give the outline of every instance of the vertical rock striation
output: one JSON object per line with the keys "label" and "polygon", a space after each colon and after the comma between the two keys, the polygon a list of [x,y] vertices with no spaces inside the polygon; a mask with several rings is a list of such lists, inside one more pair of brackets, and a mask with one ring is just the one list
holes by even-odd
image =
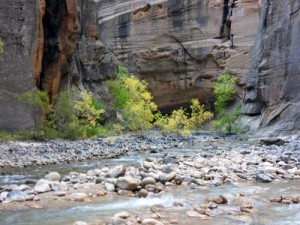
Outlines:
{"label": "vertical rock striation", "polygon": [[300,63],[300,0],[285,1],[275,0],[264,0],[263,5],[259,29],[256,39],[250,71],[247,78],[246,89],[243,108],[245,114],[253,116],[259,115],[259,130],[258,135],[272,136],[283,135],[289,135],[293,133],[299,135],[300,121],[300,91]]}
{"label": "vertical rock striation", "polygon": [[91,0],[1,0],[0,5],[0,37],[5,43],[3,59],[0,63],[0,130],[6,130],[10,131],[33,128],[36,119],[32,110],[17,100],[18,96],[25,92],[31,91],[36,87],[47,92],[53,104],[53,97],[63,90],[80,89],[78,90],[88,89],[94,92],[96,98],[108,102],[107,91],[102,81],[115,77],[117,69],[117,62],[115,57],[98,39],[97,12],[97,1]]}
{"label": "vertical rock striation", "polygon": [[212,102],[214,98],[213,92],[214,80],[223,70],[225,66],[229,67],[232,73],[240,76],[240,84],[244,84],[244,78],[249,65],[250,54],[257,28],[259,7],[257,0],[239,1],[239,6],[233,10],[232,32],[235,33],[235,42],[236,48],[230,49],[230,41],[221,45],[221,40],[213,38],[219,35],[223,13],[223,1],[229,5],[229,1],[197,0],[138,0],[134,1],[104,0],[98,0],[100,40],[114,52],[121,63],[128,67],[131,72],[138,75],[149,83],[149,87],[159,108],[166,111],[189,103],[192,98],[197,98],[205,102]]}
{"label": "vertical rock striation", "polygon": [[0,37],[4,43],[4,52],[0,61],[0,129],[11,130],[31,128],[34,124],[33,114],[30,109],[17,100],[17,98],[21,93],[32,90],[35,85],[34,76],[34,71],[40,71],[40,66],[36,64],[41,61],[41,52],[37,52],[38,47],[44,45],[39,42],[40,29],[39,31],[40,23],[39,19],[41,9],[38,0],[29,0],[25,1],[21,0],[0,0]]}

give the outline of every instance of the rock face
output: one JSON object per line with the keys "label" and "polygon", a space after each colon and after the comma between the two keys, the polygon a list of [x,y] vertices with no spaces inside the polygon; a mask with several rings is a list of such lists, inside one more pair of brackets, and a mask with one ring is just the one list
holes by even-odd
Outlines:
{"label": "rock face", "polygon": [[300,94],[299,90],[300,86],[300,68],[299,64],[300,58],[300,11],[299,13],[300,3],[296,0],[287,1],[273,0],[265,0],[263,3],[259,29],[256,39],[250,71],[248,75],[246,86],[246,93],[244,99],[244,112],[249,115],[254,116],[258,115],[259,127],[258,135],[272,136],[283,135],[290,135],[293,133],[299,135],[300,121],[299,113],[300,105]]}
{"label": "rock face", "polygon": [[37,88],[47,91],[53,104],[52,97],[62,90],[80,89],[79,90],[87,89],[92,91],[97,99],[102,101],[108,105],[107,89],[103,85],[103,81],[112,78],[116,75],[117,66],[116,57],[98,40],[97,11],[96,1],[73,0],[31,0],[27,1],[15,0],[2,0],[0,4],[0,37],[4,43],[4,53],[0,62],[0,104],[5,107],[0,108],[0,130],[14,130],[32,128],[39,115],[16,99],[19,95]]}
{"label": "rock face", "polygon": [[251,53],[250,49],[253,45],[258,23],[258,14],[259,6],[257,0],[239,1],[238,7],[233,9],[232,26],[232,33],[234,33],[234,49],[229,48],[230,42],[221,44],[221,40],[213,38],[219,35],[222,21],[223,1],[228,4],[228,0],[222,1],[204,0],[162,0],[146,1],[142,0],[130,1],[122,1],[122,5],[119,0],[100,0],[98,3],[100,35],[100,39],[109,49],[113,50],[121,63],[129,67],[130,72],[138,75],[149,83],[149,88],[160,109],[168,109],[188,104],[194,97],[206,102],[211,102],[214,97],[212,91],[216,77],[222,72],[225,66],[229,67],[231,73],[240,76],[240,84],[244,84],[244,78],[248,70]]}
{"label": "rock face", "polygon": [[35,42],[38,38],[37,28],[39,27],[39,22],[34,20],[39,17],[39,6],[37,5],[35,0],[30,0],[25,2],[20,0],[2,0],[0,3],[0,37],[4,43],[4,52],[0,61],[0,129],[14,130],[20,128],[25,129],[33,126],[34,122],[33,113],[29,108],[25,106],[17,100],[17,96],[24,92],[31,90],[35,85],[32,63],[32,52],[36,50],[37,43]]}

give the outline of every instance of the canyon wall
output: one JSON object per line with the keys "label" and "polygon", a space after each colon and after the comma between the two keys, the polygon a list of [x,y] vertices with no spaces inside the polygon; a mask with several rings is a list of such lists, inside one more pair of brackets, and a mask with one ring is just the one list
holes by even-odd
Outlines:
{"label": "canyon wall", "polygon": [[277,0],[264,0],[263,5],[259,28],[255,43],[254,52],[250,69],[247,79],[243,109],[245,114],[257,119],[257,126],[253,129],[258,131],[257,135],[262,136],[279,136],[277,135],[290,136],[293,134],[299,136],[300,122],[300,91],[300,0],[283,1]]}
{"label": "canyon wall", "polygon": [[223,7],[223,0],[137,0],[133,1],[109,0],[98,0],[100,40],[115,53],[121,64],[127,66],[131,73],[135,74],[149,83],[149,87],[159,108],[167,111],[174,108],[188,104],[192,98],[199,98],[202,102],[210,103],[214,100],[213,87],[216,79],[225,67],[229,68],[230,73],[239,76],[240,95],[242,96],[243,87],[249,67],[251,52],[258,26],[259,12],[259,0],[242,0],[237,2],[237,7],[233,9],[232,24],[232,32],[234,36],[234,48],[230,48],[231,41],[223,42],[219,39],[215,39],[219,34],[222,21]]}
{"label": "canyon wall", "polygon": [[92,91],[95,97],[106,105],[110,104],[107,88],[103,85],[103,81],[115,77],[117,70],[117,61],[114,55],[98,40],[97,7],[96,1],[88,0],[30,0],[26,1],[20,0],[0,0],[0,37],[4,43],[4,52],[0,61],[0,130],[10,131],[33,128],[39,118],[38,112],[19,101],[18,97],[23,93],[31,91],[35,88],[46,91],[49,95],[52,104],[55,97],[61,90],[80,90],[87,89]]}
{"label": "canyon wall", "polygon": [[148,82],[155,101],[162,110],[168,111],[173,108],[186,105],[193,98],[199,98],[202,102],[210,104],[214,98],[212,90],[215,81],[224,68],[228,67],[230,73],[239,77],[239,95],[244,98],[243,109],[248,116],[248,121],[256,121],[253,131],[265,136],[294,133],[299,136],[300,121],[299,116],[300,55],[299,14],[300,0],[281,1],[277,0],[237,0],[237,7],[233,9],[231,31],[234,47],[229,40],[225,42],[214,37],[219,37],[224,8],[222,4],[228,0],[60,0],[0,0],[0,37],[5,44],[0,67],[0,129],[9,131],[32,128],[37,120],[36,112],[18,100],[18,95],[36,88],[47,91],[52,101],[61,90],[91,90],[96,98],[109,107],[112,103],[103,81],[115,78],[118,63],[127,66],[130,71]]}
{"label": "canyon wall", "polygon": [[20,0],[0,0],[0,37],[4,43],[4,52],[1,57],[0,64],[0,130],[14,130],[22,128],[24,129],[31,128],[34,124],[33,111],[17,100],[17,98],[20,94],[30,90],[35,86],[32,57],[34,52],[37,47],[39,21],[39,5],[36,4],[36,0],[29,0],[25,2]]}

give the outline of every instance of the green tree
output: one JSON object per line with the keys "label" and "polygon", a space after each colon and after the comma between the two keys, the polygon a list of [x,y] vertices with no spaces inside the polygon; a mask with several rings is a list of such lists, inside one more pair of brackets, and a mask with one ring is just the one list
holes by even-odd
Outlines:
{"label": "green tree", "polygon": [[227,108],[229,104],[229,103],[233,101],[236,94],[235,85],[237,81],[237,78],[228,74],[227,70],[226,68],[222,75],[218,77],[216,84],[214,88],[214,93],[216,97],[216,100],[214,104],[217,115],[217,120],[213,121],[214,126],[216,130],[223,131],[230,134],[234,133],[238,133],[238,128],[236,125],[236,121],[239,117],[241,113],[239,106],[233,113],[228,113],[226,108]]}

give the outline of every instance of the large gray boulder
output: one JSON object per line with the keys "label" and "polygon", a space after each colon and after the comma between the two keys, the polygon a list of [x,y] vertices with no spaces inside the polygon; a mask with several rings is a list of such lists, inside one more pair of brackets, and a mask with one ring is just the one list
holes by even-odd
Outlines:
{"label": "large gray boulder", "polygon": [[124,177],[121,177],[117,179],[117,187],[118,187],[123,190],[127,190],[132,191],[136,190],[138,185],[138,181],[135,178],[128,176]]}

